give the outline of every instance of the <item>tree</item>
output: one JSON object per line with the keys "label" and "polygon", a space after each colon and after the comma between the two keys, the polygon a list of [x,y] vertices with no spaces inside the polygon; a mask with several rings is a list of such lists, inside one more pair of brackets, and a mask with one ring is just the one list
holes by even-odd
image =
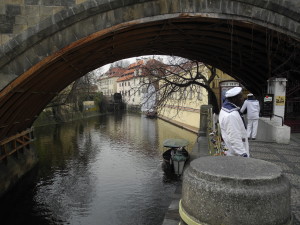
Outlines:
{"label": "tree", "polygon": [[86,75],[82,77],[75,81],[63,90],[48,104],[46,108],[51,108],[54,119],[58,122],[64,121],[66,116],[67,111],[71,112],[82,111],[83,105],[83,101],[93,100],[95,96],[94,97],[96,78],[96,73],[91,72]]}
{"label": "tree", "polygon": [[156,88],[156,95],[158,96],[156,105],[158,108],[162,108],[167,104],[169,99],[173,99],[176,98],[177,105],[184,105],[187,99],[189,93],[199,93],[202,91],[199,89],[204,88],[208,93],[208,103],[212,105],[214,113],[219,113],[219,108],[216,96],[212,89],[211,90],[210,84],[214,79],[217,75],[216,70],[214,67],[195,61],[177,57],[169,57],[168,62],[159,64],[160,63],[147,63],[144,67],[145,75],[141,87],[148,87],[153,84]]}

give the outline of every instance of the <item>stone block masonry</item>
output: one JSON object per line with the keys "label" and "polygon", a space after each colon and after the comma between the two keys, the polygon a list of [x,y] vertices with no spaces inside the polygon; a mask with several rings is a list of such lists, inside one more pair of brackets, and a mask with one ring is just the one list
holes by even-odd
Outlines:
{"label": "stone block masonry", "polygon": [[[260,1],[254,0],[204,0],[200,1],[176,0],[151,0],[153,7],[149,7],[147,12],[151,15],[153,10],[157,10],[154,5],[160,4],[160,11],[162,14],[182,11],[189,12],[214,13],[226,15],[237,14],[246,16],[250,18],[254,18],[258,17],[260,21],[270,24],[275,23],[273,24],[279,25],[294,33],[299,33],[300,27],[298,26],[300,9],[298,0],[285,0],[287,1],[269,0]],[[85,0],[1,0],[0,5],[0,45],[4,44],[25,30],[38,24],[46,18],[65,9],[78,5],[85,2],[90,2],[87,5],[99,4],[99,1]],[[148,1],[143,0],[117,1],[108,1],[110,6],[114,8],[117,5],[129,4],[137,2],[143,3]],[[137,10],[138,8],[132,12],[135,14],[140,14],[144,10]],[[103,0],[101,4],[106,2]]]}
{"label": "stone block masonry", "polygon": [[34,26],[46,18],[62,10],[84,2],[85,0],[30,0],[5,0],[0,3],[0,45],[5,43],[23,31],[30,27]]}
{"label": "stone block masonry", "polygon": [[3,10],[5,14],[0,14],[0,33],[13,33],[13,27],[15,23],[15,17],[21,13],[21,7],[17,5],[11,5],[7,4],[7,5],[0,7],[4,9],[0,10],[3,12]]}

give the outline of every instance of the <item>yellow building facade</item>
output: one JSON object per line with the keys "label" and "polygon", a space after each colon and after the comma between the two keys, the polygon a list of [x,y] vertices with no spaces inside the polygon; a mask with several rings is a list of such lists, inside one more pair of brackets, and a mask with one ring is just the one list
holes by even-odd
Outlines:
{"label": "yellow building facade", "polygon": [[[200,122],[200,109],[201,105],[208,104],[208,95],[206,89],[194,84],[186,88],[183,88],[176,92],[174,92],[158,110],[158,114],[160,118],[165,120],[178,126],[189,130],[193,132],[197,133],[199,128]],[[203,66],[201,73],[208,78],[209,70]],[[191,71],[196,74],[196,68],[192,68]]]}
{"label": "yellow building facade", "polygon": [[220,82],[228,81],[232,81],[237,82],[236,80],[227,74],[220,70],[216,69],[217,76],[215,78],[211,83],[210,85],[212,89],[216,96],[219,106],[220,109],[221,107],[221,93]]}
{"label": "yellow building facade", "polygon": [[[200,125],[200,109],[202,105],[208,105],[208,94],[205,88],[198,86],[194,85],[180,92],[174,93],[172,95],[163,106],[158,110],[158,114],[160,118],[165,120],[178,126],[189,130],[193,132],[198,133]],[[219,82],[229,80],[234,80],[233,78],[220,70],[216,70],[217,75],[214,80],[210,84],[210,86],[214,92],[218,100],[219,105],[220,107],[220,91]],[[206,76],[206,78],[210,77],[210,70],[202,64],[203,67],[201,68],[202,74]],[[192,70],[196,73],[196,67]]]}

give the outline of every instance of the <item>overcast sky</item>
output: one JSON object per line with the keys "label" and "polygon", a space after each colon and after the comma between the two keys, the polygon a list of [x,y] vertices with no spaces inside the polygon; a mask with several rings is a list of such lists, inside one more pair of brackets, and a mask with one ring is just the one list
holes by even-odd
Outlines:
{"label": "overcast sky", "polygon": [[[123,60],[128,61],[129,61],[130,64],[135,62],[137,59],[146,58],[153,58],[153,55],[144,55],[146,56],[135,57],[123,59]],[[101,70],[101,74],[105,73],[109,69],[111,64],[107,64],[107,65],[101,67],[95,70],[99,70],[99,73]],[[154,58],[162,57],[160,58],[162,58],[164,63],[166,63],[167,62],[167,58],[171,56],[157,55],[155,55]],[[96,75],[101,75],[99,74],[98,74]],[[122,61],[121,59],[120,61]]]}

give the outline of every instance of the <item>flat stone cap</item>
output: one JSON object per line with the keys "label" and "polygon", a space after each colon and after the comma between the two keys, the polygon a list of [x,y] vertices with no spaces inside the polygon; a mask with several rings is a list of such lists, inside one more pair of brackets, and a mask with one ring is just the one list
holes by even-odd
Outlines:
{"label": "flat stone cap", "polygon": [[203,179],[209,181],[220,181],[224,182],[234,180],[235,182],[248,180],[246,181],[260,182],[273,181],[280,178],[282,175],[282,169],[278,166],[272,163],[265,161],[257,159],[251,158],[247,158],[236,156],[209,156],[207,157],[201,157],[195,160],[190,163],[190,173],[192,173],[195,178]]}
{"label": "flat stone cap", "polygon": [[217,225],[292,225],[290,184],[288,180],[284,175],[280,167],[272,163],[252,158],[246,158],[238,156],[209,156],[207,157],[201,157],[191,162],[189,167],[184,171],[183,178],[181,207],[180,216],[188,225],[191,220],[198,224]]}

